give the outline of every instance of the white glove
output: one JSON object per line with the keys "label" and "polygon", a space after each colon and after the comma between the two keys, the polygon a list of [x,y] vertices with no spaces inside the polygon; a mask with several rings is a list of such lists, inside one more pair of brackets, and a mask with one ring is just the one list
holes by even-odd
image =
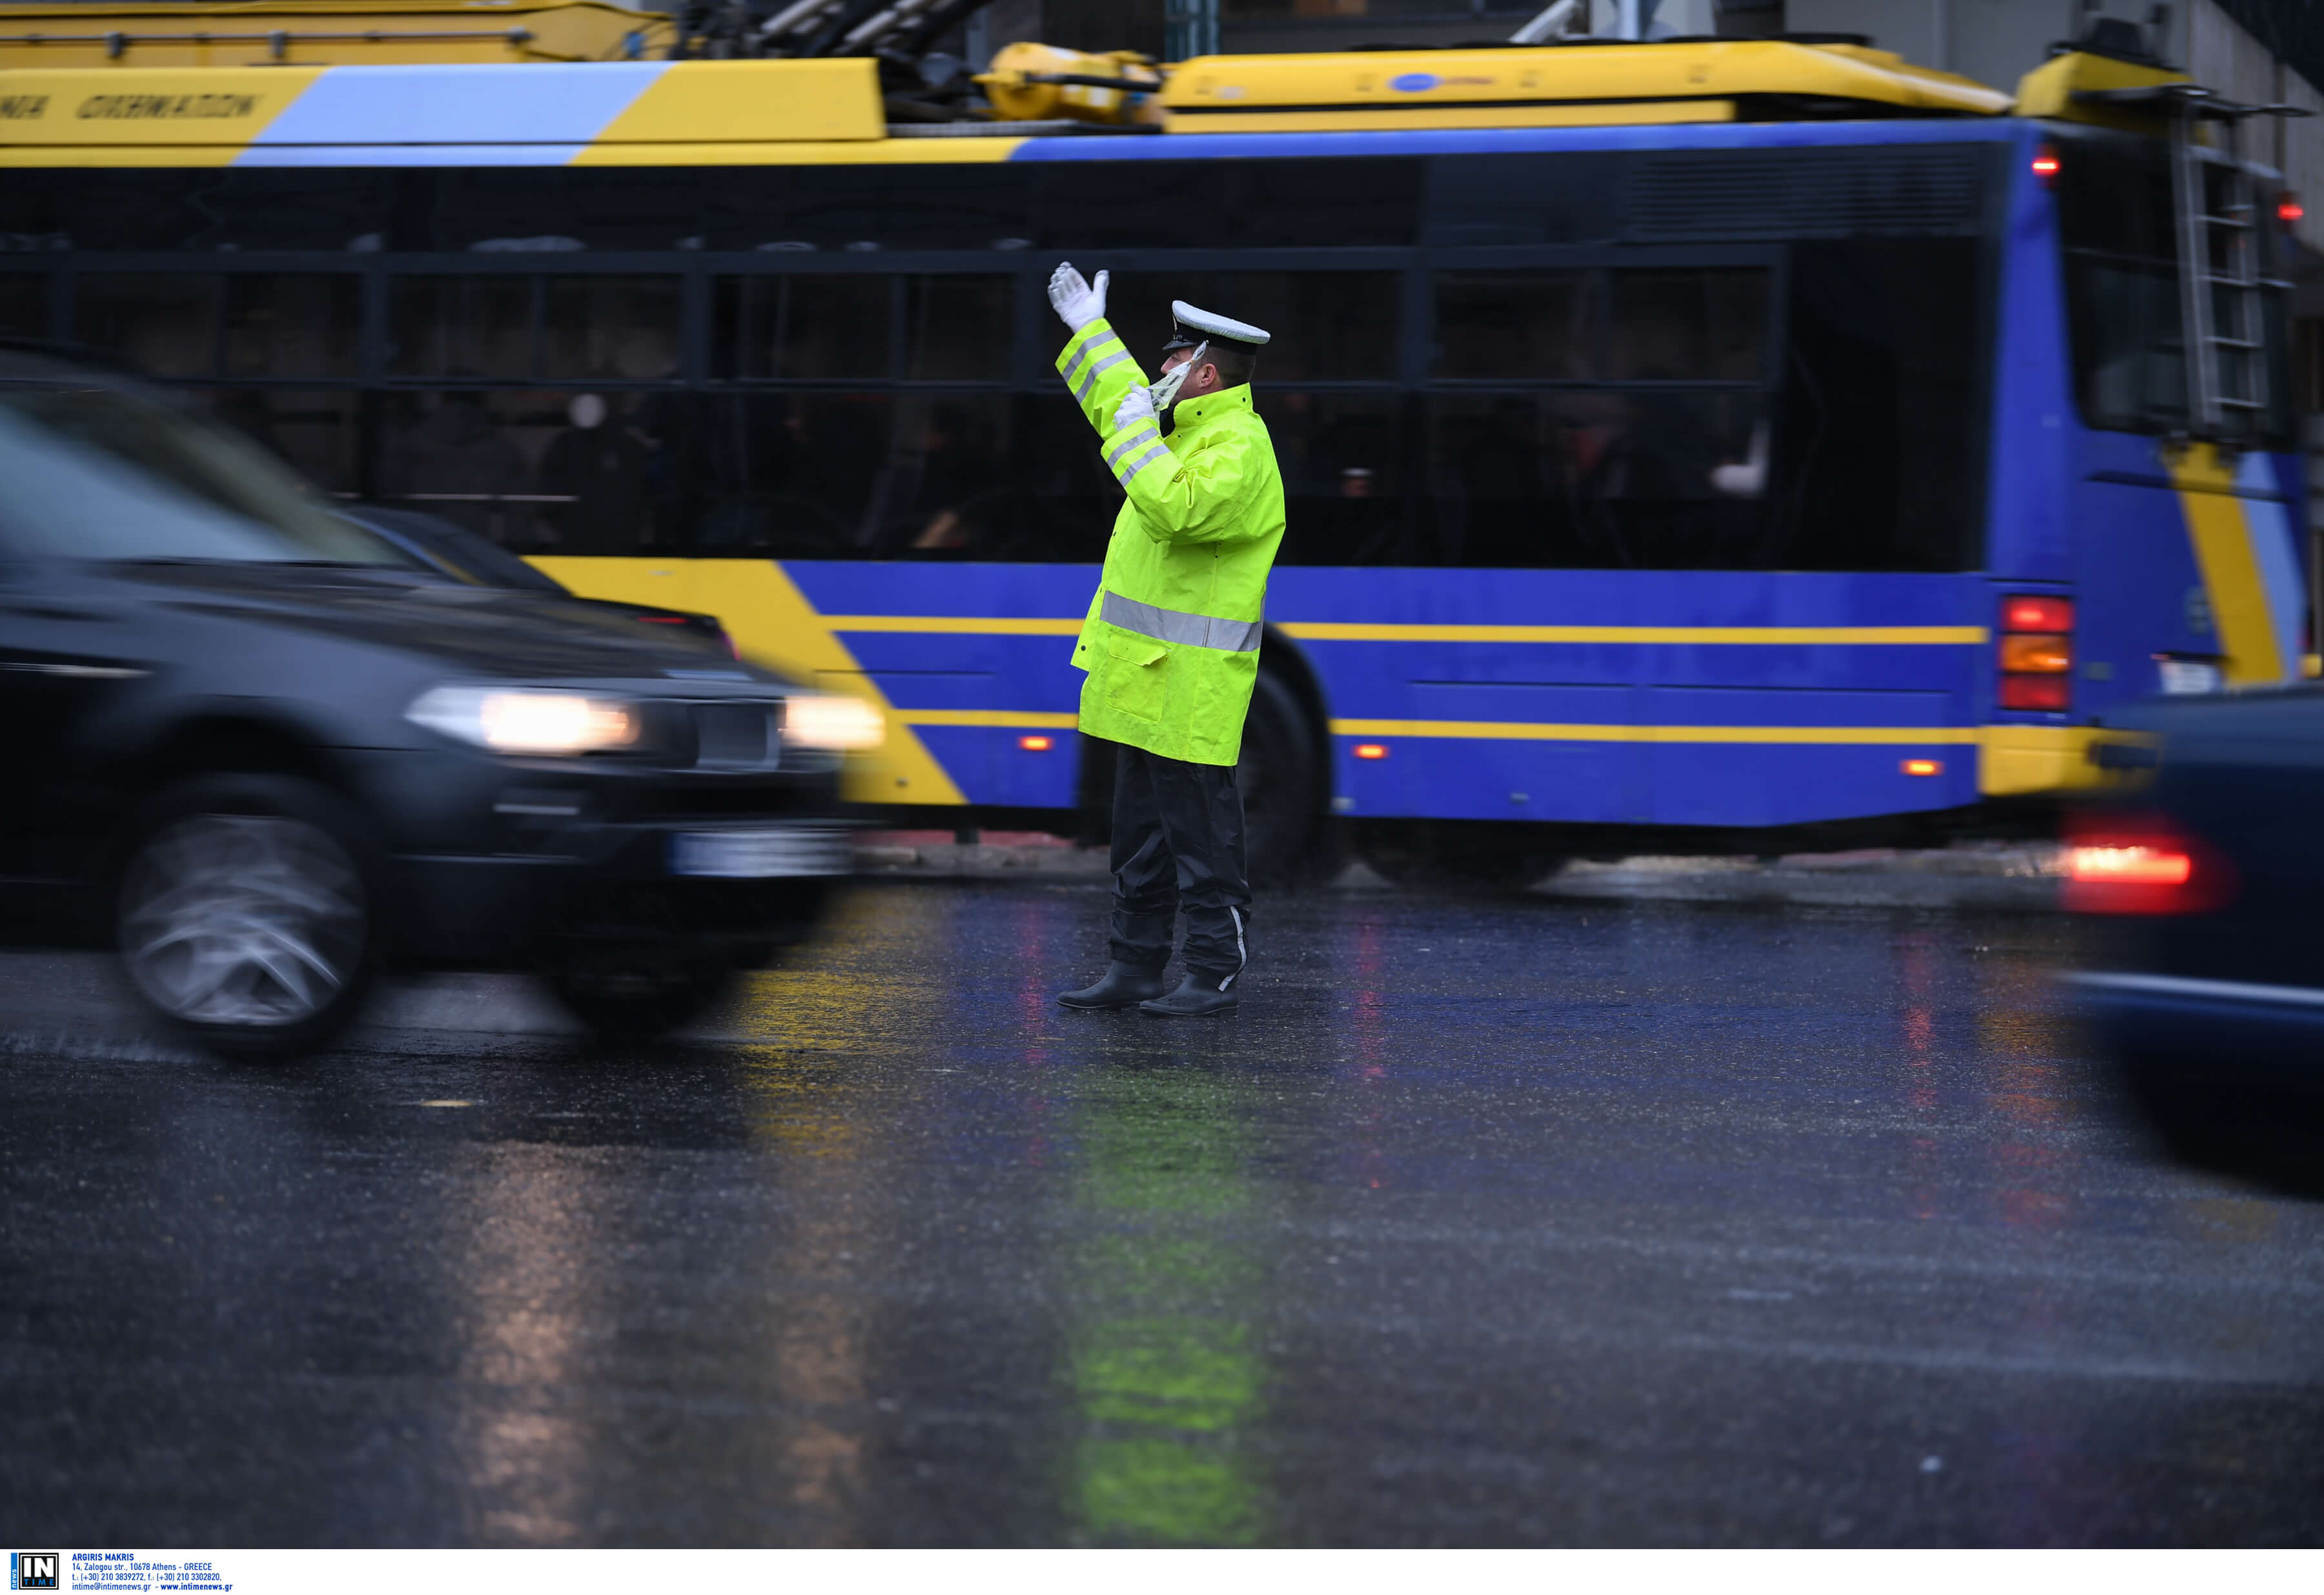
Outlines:
{"label": "white glove", "polygon": [[1048,298],[1063,321],[1076,333],[1104,316],[1110,271],[1099,272],[1093,289],[1069,263],[1061,263],[1053,273],[1047,287]]}
{"label": "white glove", "polygon": [[1134,384],[1128,392],[1113,417],[1113,429],[1118,432],[1128,429],[1141,421],[1151,423],[1157,421],[1157,412],[1149,387]]}

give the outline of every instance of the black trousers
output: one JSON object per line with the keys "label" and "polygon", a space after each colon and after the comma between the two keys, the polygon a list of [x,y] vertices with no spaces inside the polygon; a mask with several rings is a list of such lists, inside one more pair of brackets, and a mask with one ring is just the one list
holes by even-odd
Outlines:
{"label": "black trousers", "polygon": [[1182,908],[1188,922],[1184,960],[1189,972],[1218,979],[1229,988],[1246,963],[1250,898],[1245,858],[1244,814],[1234,767],[1185,762],[1120,744],[1113,806],[1111,862],[1115,885],[1109,940],[1112,959],[1157,970],[1170,959],[1176,915]]}

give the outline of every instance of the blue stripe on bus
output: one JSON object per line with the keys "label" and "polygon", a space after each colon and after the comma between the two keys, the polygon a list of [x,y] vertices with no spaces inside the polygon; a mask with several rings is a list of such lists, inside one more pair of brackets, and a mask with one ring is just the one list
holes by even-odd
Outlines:
{"label": "blue stripe on bus", "polygon": [[[463,163],[500,163],[472,146],[587,145],[668,70],[669,63],[592,62],[577,64],[473,65],[449,69],[436,66],[337,67],[325,72],[257,136],[253,148],[289,145],[376,147],[383,128],[401,130],[397,147],[463,145]],[[335,159],[346,163],[382,164],[378,159],[354,160],[343,152]]]}

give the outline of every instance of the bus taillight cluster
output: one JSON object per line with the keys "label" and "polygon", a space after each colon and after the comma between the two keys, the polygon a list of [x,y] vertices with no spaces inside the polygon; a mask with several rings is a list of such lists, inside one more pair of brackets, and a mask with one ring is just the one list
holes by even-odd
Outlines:
{"label": "bus taillight cluster", "polygon": [[2012,595],[2003,599],[1998,649],[1999,706],[2006,709],[2064,713],[2070,705],[2074,604],[2068,598],[2036,595]]}

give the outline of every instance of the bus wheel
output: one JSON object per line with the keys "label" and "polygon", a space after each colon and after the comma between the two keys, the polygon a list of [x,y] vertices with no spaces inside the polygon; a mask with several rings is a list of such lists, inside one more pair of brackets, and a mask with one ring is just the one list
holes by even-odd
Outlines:
{"label": "bus wheel", "polygon": [[1566,861],[1568,854],[1545,842],[1536,827],[1486,823],[1418,819],[1369,822],[1359,834],[1358,850],[1364,862],[1393,883],[1412,889],[1498,894],[1521,892],[1545,879]]}
{"label": "bus wheel", "polygon": [[1301,880],[1316,871],[1322,848],[1322,770],[1312,722],[1295,694],[1276,674],[1262,668],[1258,675],[1244,732],[1237,779],[1244,803],[1247,863],[1254,880],[1279,883]]}

